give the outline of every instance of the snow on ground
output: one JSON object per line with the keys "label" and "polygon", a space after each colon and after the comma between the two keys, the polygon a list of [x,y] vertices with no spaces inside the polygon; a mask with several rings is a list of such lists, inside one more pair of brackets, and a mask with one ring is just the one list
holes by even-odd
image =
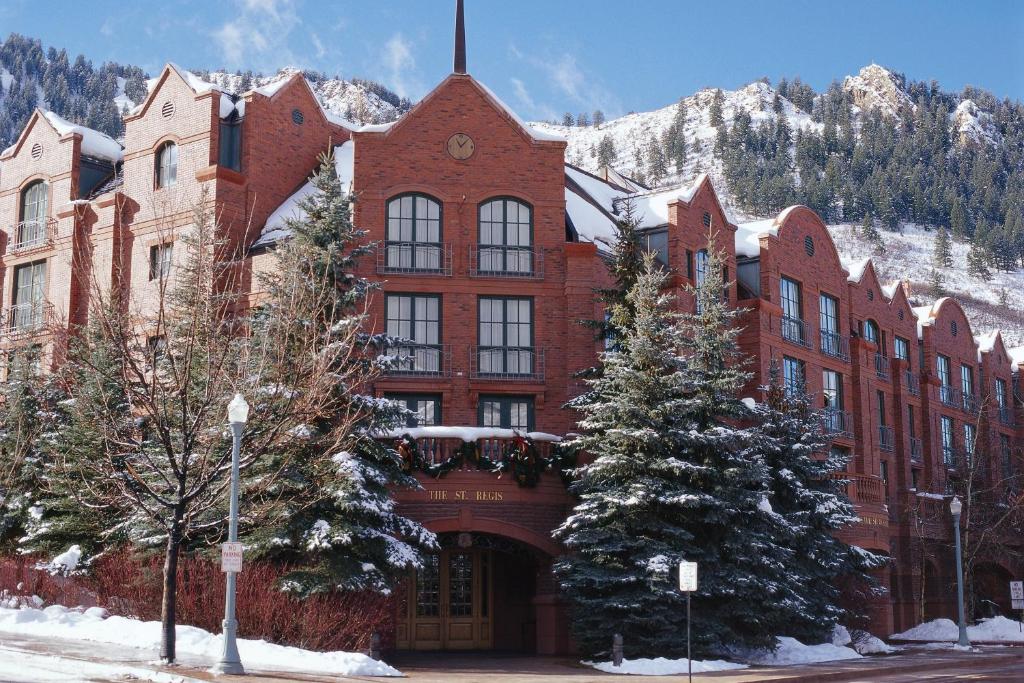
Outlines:
{"label": "snow on ground", "polygon": [[[1015,347],[1024,343],[1024,269],[1008,272],[992,271],[991,281],[986,281],[969,273],[967,267],[968,243],[951,240],[953,266],[944,270],[942,280],[944,290],[959,301],[964,308],[972,325],[972,331],[976,336],[1000,328],[1007,347]],[[882,284],[905,278],[910,280],[912,297],[920,299],[922,304],[931,304],[934,299],[928,290],[931,268],[933,245],[937,232],[906,223],[900,233],[879,229],[885,246],[880,251],[859,235],[859,227],[846,224],[828,226],[841,257],[850,261],[871,257]],[[1000,298],[1005,299],[1006,309],[1000,306]]]}
{"label": "snow on ground", "polygon": [[[972,642],[993,642],[1024,643],[1024,633],[1021,622],[1000,616],[982,620],[976,625],[967,627],[968,638]],[[939,619],[923,623],[903,632],[895,634],[891,638],[912,641],[957,641],[959,636],[957,624],[949,619]]]}
{"label": "snow on ground", "polygon": [[751,664],[768,665],[772,666],[805,664],[854,659],[858,659],[863,656],[850,647],[826,643],[811,645],[806,645],[792,637],[780,636],[777,640],[778,646],[775,651],[761,650],[754,650],[738,653],[737,658]]}
{"label": "snow on ground", "polygon": [[[623,659],[621,667],[615,667],[612,662],[585,662],[583,663],[603,672],[609,673],[633,675],[673,675],[686,674],[688,670],[688,662],[686,658],[674,659],[660,658]],[[744,669],[747,665],[734,663],[722,660],[693,660],[692,665],[692,672],[699,673]]]}
{"label": "snow on ground", "polygon": [[[81,611],[56,605],[41,609],[25,607],[20,609],[0,608],[0,631],[26,635],[74,639],[118,644],[130,647],[156,647],[160,638],[160,623],[156,621],[145,622],[118,616],[107,616],[106,611],[95,607]],[[359,653],[342,652],[317,652],[268,643],[262,640],[238,639],[237,643],[243,665],[253,670],[294,671],[353,676],[402,676],[401,672],[386,664]],[[222,648],[222,638],[197,627],[179,625],[176,630],[178,653],[205,656],[212,665],[219,659]]]}
{"label": "snow on ground", "polygon": [[86,661],[79,658],[70,658],[48,653],[39,653],[0,646],[0,680],[12,683],[40,683],[94,680],[101,681],[126,680],[152,681],[160,683],[198,683],[199,679],[166,673],[139,667]]}
{"label": "snow on ground", "polygon": [[889,654],[900,650],[889,645],[866,631],[856,630],[852,633],[845,627],[841,625],[836,625],[833,632],[832,644],[838,646],[850,646],[858,653],[862,655],[873,654]]}

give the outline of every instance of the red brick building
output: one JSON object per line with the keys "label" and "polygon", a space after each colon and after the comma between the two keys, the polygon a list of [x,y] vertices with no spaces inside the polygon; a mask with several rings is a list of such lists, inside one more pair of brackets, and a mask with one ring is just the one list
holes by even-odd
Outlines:
{"label": "red brick building", "polygon": [[[286,235],[282,219],[294,214],[319,153],[333,146],[340,179],[356,197],[355,221],[378,246],[361,273],[383,284],[372,305],[370,326],[413,341],[395,351],[403,364],[372,387],[375,394],[400,399],[417,415],[420,450],[436,462],[448,457],[463,440],[480,438],[485,452],[499,456],[515,431],[533,433],[542,451],[575,427],[575,416],[561,406],[583,389],[574,374],[594,363],[602,344],[579,321],[604,316],[593,289],[610,281],[604,259],[616,222],[630,206],[640,220],[644,242],[670,271],[672,287],[700,281],[710,233],[727,258],[730,304],[746,309],[741,342],[756,375],[745,392],[755,397],[774,363],[789,383],[804,385],[821,403],[826,428],[850,463],[843,477],[862,522],[842,533],[851,542],[893,558],[878,577],[891,593],[872,607],[874,631],[887,635],[926,618],[952,615],[947,486],[968,467],[965,454],[975,449],[993,486],[1022,470],[1015,366],[998,332],[976,338],[961,308],[950,298],[913,308],[907,285],[880,283],[870,262],[843,264],[821,218],[805,207],[791,207],[773,219],[739,225],[730,219],[706,175],[687,186],[649,190],[607,168],[599,177],[565,163],[565,142],[532,130],[482,84],[459,68],[394,124],[357,127],[324,111],[299,74],[242,94],[227,93],[170,64],[151,84],[149,95],[126,119],[123,144],[39,110],[13,147],[0,154],[0,215],[5,233],[0,260],[4,318],[0,341],[10,363],[26,345],[39,345],[48,364],[59,362],[62,349],[52,324],[66,329],[86,321],[91,297],[119,288],[151,302],[160,273],[172,272],[179,254],[173,247],[200,201],[215,209],[224,233],[248,252],[247,273],[268,267],[267,250]],[[440,479],[422,477],[423,491],[400,493],[401,508],[441,535],[443,551],[405,585],[397,620],[398,647],[449,649],[499,648],[554,653],[570,649],[565,609],[549,568],[561,550],[550,534],[574,504],[556,475],[546,473],[533,489],[477,470],[457,470]],[[986,597],[1006,609],[1005,580],[1023,569],[990,557],[979,570]],[[694,305],[680,289],[680,307]]]}

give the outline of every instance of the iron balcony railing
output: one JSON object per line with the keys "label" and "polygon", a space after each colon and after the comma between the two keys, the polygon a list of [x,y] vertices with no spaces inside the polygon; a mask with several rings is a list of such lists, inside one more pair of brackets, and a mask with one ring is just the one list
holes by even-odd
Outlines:
{"label": "iron balcony railing", "polygon": [[939,390],[940,401],[945,405],[953,407],[960,407],[961,403],[960,398],[960,392],[951,385],[940,385]]}
{"label": "iron balcony railing", "polygon": [[880,450],[890,452],[894,450],[894,429],[890,426],[880,425],[878,429],[879,433],[879,446]]}
{"label": "iron balcony railing", "polygon": [[959,452],[954,448],[944,446],[942,450],[943,454],[943,462],[946,467],[951,468],[957,467],[959,460]]}
{"label": "iron balcony railing", "polygon": [[920,381],[918,376],[910,370],[904,370],[904,380],[907,390],[911,395],[918,396],[920,395]]}
{"label": "iron balcony railing", "polygon": [[484,277],[525,279],[542,278],[544,274],[544,255],[542,251],[526,247],[495,245],[476,245],[469,248],[470,268],[469,273],[471,277]]}
{"label": "iron balcony railing", "polygon": [[418,242],[393,242],[389,241],[377,249],[377,274],[410,274],[452,276],[452,245],[448,243]]}
{"label": "iron balcony railing", "polygon": [[417,377],[447,377],[451,375],[451,356],[450,345],[410,344],[399,344],[388,348],[388,353],[395,358],[391,367],[387,371],[388,376]]}
{"label": "iron balcony railing", "polygon": [[910,437],[909,441],[911,461],[916,463],[921,462],[923,458],[922,441],[920,438]]}
{"label": "iron balcony railing", "polygon": [[53,322],[53,307],[51,303],[43,301],[12,305],[4,309],[3,317],[4,321],[3,336],[6,340],[11,341],[34,336],[45,333]]}
{"label": "iron balcony railing", "polygon": [[56,220],[51,218],[25,220],[13,225],[9,233],[9,241],[7,249],[7,253],[12,255],[30,252],[51,247],[55,239],[57,224]]}
{"label": "iron balcony railing", "polygon": [[842,335],[836,332],[825,330],[820,330],[820,350],[825,354],[848,362],[850,358],[849,351],[849,340]]}
{"label": "iron balcony railing", "polygon": [[1014,416],[1012,408],[1008,406],[1003,406],[998,408],[1000,421],[1003,425],[1012,427],[1014,424]]}
{"label": "iron balcony railing", "polygon": [[852,424],[851,413],[837,409],[827,408],[822,411],[822,422],[824,431],[828,434],[848,437],[852,437]]}
{"label": "iron balcony railing", "polygon": [[880,353],[876,353],[874,357],[874,362],[876,374],[877,377],[883,379],[888,379],[890,374],[890,364],[889,359]]}
{"label": "iron balcony railing", "polygon": [[977,398],[973,393],[963,392],[961,394],[961,407],[965,412],[972,413],[977,413],[980,409],[980,403]]}
{"label": "iron balcony railing", "polygon": [[781,335],[784,340],[805,347],[810,347],[807,334],[806,323],[802,320],[798,318],[787,316],[781,317]]}
{"label": "iron balcony railing", "polygon": [[511,347],[477,346],[471,348],[470,369],[472,379],[498,379],[508,381],[543,381],[545,373],[545,357],[544,350],[531,347]]}

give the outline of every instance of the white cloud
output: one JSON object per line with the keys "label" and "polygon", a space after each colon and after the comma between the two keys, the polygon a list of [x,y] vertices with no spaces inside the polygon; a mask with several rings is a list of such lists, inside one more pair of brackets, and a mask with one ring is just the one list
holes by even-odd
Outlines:
{"label": "white cloud", "polygon": [[316,50],[316,55],[318,59],[322,58],[327,54],[327,50],[319,37],[316,32],[310,32],[310,40],[314,46]]}
{"label": "white cloud", "polygon": [[513,77],[510,80],[512,84],[517,102],[528,117],[536,119],[552,119],[557,118],[555,111],[550,106],[538,104],[534,99],[525,84],[521,79]]}
{"label": "white cloud", "polygon": [[[621,110],[621,106],[614,94],[597,81],[586,74],[573,54],[564,51],[542,54],[533,53],[527,54],[518,49],[516,45],[510,44],[509,49],[510,55],[516,60],[526,63],[541,73],[553,93],[564,99],[566,108],[580,108],[585,111],[600,109],[615,116]],[[536,114],[544,118],[555,118],[554,108],[547,105],[536,105]],[[514,84],[518,97],[520,88]]]}
{"label": "white cloud", "polygon": [[421,88],[414,74],[416,62],[412,52],[412,44],[400,33],[396,33],[384,44],[382,57],[382,61],[387,71],[387,85],[401,97],[418,98]]}
{"label": "white cloud", "polygon": [[230,68],[246,67],[273,71],[288,64],[299,65],[288,45],[289,38],[294,29],[302,23],[296,9],[294,0],[235,0],[237,11],[236,16],[211,33],[217,42],[226,66]]}

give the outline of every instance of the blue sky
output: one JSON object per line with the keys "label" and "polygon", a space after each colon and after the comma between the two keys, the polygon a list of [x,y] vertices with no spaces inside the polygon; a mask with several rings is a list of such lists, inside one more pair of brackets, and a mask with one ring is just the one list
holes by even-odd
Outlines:
{"label": "blue sky", "polygon": [[[988,89],[1000,97],[1024,99],[1024,2],[989,0],[878,1],[790,0],[779,2],[636,0],[467,0],[468,68],[527,118],[547,118],[600,108],[610,116],[656,108],[707,85],[735,88],[760,77],[799,76],[819,89],[873,61],[903,72],[913,79],[938,80],[945,90],[958,90],[968,83]],[[21,32],[94,59],[134,63],[153,73],[167,60],[192,68],[250,69],[267,72],[288,65],[379,80],[400,94],[417,100],[451,69],[453,0],[167,0],[160,2],[113,0],[4,0],[0,5],[0,33]]]}

